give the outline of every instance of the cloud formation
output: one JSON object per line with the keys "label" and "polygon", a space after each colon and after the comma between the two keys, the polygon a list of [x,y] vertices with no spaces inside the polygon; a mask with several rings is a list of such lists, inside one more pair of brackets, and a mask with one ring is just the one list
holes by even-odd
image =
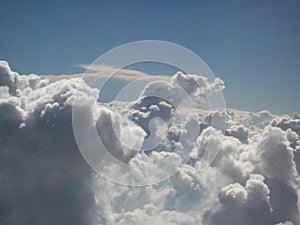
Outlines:
{"label": "cloud formation", "polygon": [[[123,69],[116,68],[106,65],[88,65],[82,64],[77,66],[86,70],[84,73],[71,74],[49,75],[44,75],[41,77],[49,79],[52,82],[64,79],[80,78],[84,78],[88,79],[90,78],[101,79],[105,79],[109,78],[126,81],[132,81],[137,79],[150,77],[150,75],[146,73],[135,70]],[[170,76],[162,75],[156,75],[157,78],[168,79],[170,79]]]}
{"label": "cloud formation", "polygon": [[[79,102],[89,103],[97,100],[99,91],[90,87],[80,78],[50,81],[44,77],[34,75],[22,76],[12,71],[6,62],[0,60],[0,224],[13,225],[104,225],[117,224],[121,225],[142,224],[186,225],[250,225],[287,224],[300,225],[300,199],[300,180],[299,175],[300,163],[299,117],[296,113],[293,117],[274,115],[267,111],[256,113],[234,110],[210,112],[200,109],[194,114],[187,115],[182,127],[175,118],[176,106],[184,101],[181,88],[195,99],[207,92],[218,91],[224,89],[224,83],[218,77],[212,84],[202,77],[178,73],[167,82],[159,81],[149,83],[136,101],[128,103],[124,102],[114,102],[115,108],[110,104],[80,104],[82,113],[89,116],[82,123],[88,137],[90,129],[94,126],[109,153],[116,159],[132,166],[135,177],[125,171],[115,171],[127,179],[133,179],[148,174],[142,179],[148,179],[166,174],[175,167],[178,172],[169,179],[157,184],[140,187],[125,186],[111,182],[100,176],[92,170],[81,155],[74,137],[72,122],[72,107]],[[138,151],[145,143],[153,131],[156,139],[165,133],[160,143],[149,152]],[[213,154],[205,150],[208,143],[212,152],[221,150],[209,168],[204,171],[199,170],[207,154]],[[154,174],[146,169],[148,165],[164,161],[168,157],[169,164],[160,164],[159,172]],[[158,117],[165,121],[169,126],[151,125],[151,120]],[[226,117],[226,126],[212,126],[212,118],[222,120]],[[105,165],[108,170],[117,170],[113,165]],[[187,153],[191,158],[187,160],[182,152]],[[129,77],[131,71],[125,71]]]}

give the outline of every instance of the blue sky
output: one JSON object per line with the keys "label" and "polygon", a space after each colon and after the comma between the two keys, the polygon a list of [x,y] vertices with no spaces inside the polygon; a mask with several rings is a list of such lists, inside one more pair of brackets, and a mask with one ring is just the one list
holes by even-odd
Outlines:
{"label": "blue sky", "polygon": [[[94,0],[80,1],[40,1],[30,0],[25,1],[3,0],[0,3],[0,58],[9,62],[13,70],[22,73],[53,74],[72,73],[84,71],[76,64],[87,64],[92,62],[99,56],[108,50],[128,42],[149,39],[155,39],[174,42],[190,49],[196,53],[207,63],[217,76],[221,77],[226,83],[225,99],[228,107],[253,111],[268,109],[276,113],[286,113],[291,114],[296,111],[300,111],[299,97],[300,76],[299,72],[300,54],[300,1],[285,0],[279,1],[231,1],[136,1],[132,0],[124,1],[98,1]],[[151,73],[160,72],[153,68],[147,67],[147,72]]]}

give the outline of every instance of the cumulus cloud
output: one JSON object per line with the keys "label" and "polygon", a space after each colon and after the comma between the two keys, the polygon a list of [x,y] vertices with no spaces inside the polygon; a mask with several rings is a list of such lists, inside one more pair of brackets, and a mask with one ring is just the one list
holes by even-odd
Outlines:
{"label": "cumulus cloud", "polygon": [[[299,225],[300,163],[299,117],[296,113],[293,117],[274,115],[267,111],[255,113],[235,110],[209,112],[198,108],[194,113],[185,113],[184,122],[180,124],[176,115],[179,105],[183,104],[186,111],[190,108],[184,92],[190,96],[192,103],[196,102],[198,107],[203,106],[202,95],[224,89],[224,82],[218,78],[211,83],[201,76],[187,75],[180,72],[168,80],[151,82],[144,89],[137,100],[129,103],[117,102],[106,104],[89,104],[97,100],[99,91],[90,87],[81,79],[48,79],[35,75],[22,76],[12,71],[6,62],[0,61],[0,224],[13,225],[62,225],[153,224],[176,225],[219,225],[234,224],[245,225],[290,224]],[[141,178],[151,180],[167,174],[175,168],[177,172],[169,179],[156,184],[140,187],[119,185],[97,175],[85,161],[77,146],[72,125],[72,109],[77,106],[84,117],[81,129],[89,141],[90,130],[94,127],[105,148],[111,156],[133,168],[134,176],[126,171],[118,171],[114,165],[105,164],[106,169],[121,174],[124,180]],[[151,142],[160,143],[148,152],[138,151],[146,145],[148,137],[152,137]],[[155,174],[146,169],[152,164],[160,165]],[[135,71],[121,71],[129,76],[144,76]],[[205,171],[201,170],[205,161],[212,163]],[[168,159],[168,163],[158,164]]]}
{"label": "cumulus cloud", "polygon": [[[217,77],[211,84],[206,77],[195,75],[183,74],[182,72],[178,72],[172,77],[168,80],[161,80],[152,82],[147,85],[142,92],[140,96],[157,96],[167,100],[173,105],[177,107],[182,104],[192,107],[195,101],[196,102],[202,101],[198,99],[204,94],[207,94],[212,92],[216,92],[224,89],[224,82]],[[193,102],[190,101],[193,100]]]}
{"label": "cumulus cloud", "polygon": [[262,137],[258,144],[257,149],[257,153],[261,161],[257,165],[259,169],[264,175],[268,177],[277,178],[288,181],[297,175],[296,169],[295,167],[295,163],[293,159],[294,155],[293,154],[293,149],[289,146],[289,142],[285,132],[278,128],[268,128],[262,135]]}
{"label": "cumulus cloud", "polygon": [[248,144],[248,138],[249,132],[247,128],[242,125],[238,125],[240,126],[233,126],[226,130],[226,135],[231,136],[236,138],[241,142],[245,144]]}
{"label": "cumulus cloud", "polygon": [[221,205],[217,209],[211,216],[209,211],[206,216],[209,221],[208,223],[215,224],[238,224],[242,223],[246,225],[255,224],[262,224],[260,225],[272,224],[270,215],[272,210],[269,200],[270,191],[268,187],[264,182],[263,176],[253,174],[247,181],[245,187],[237,183],[231,184],[221,189],[219,193],[219,200]]}
{"label": "cumulus cloud", "polygon": [[[93,190],[94,184],[93,174],[90,168],[83,159],[79,151],[73,134],[72,121],[72,105],[77,92],[77,95],[87,99],[91,97],[97,99],[98,91],[91,89],[81,79],[62,80],[58,82],[52,83],[35,75],[21,76],[11,71],[6,62],[1,62],[0,77],[2,94],[0,101],[0,130],[1,136],[0,140],[1,146],[0,158],[1,164],[0,178],[1,182],[0,192],[1,224],[65,224],[85,224],[83,225],[94,224],[97,213],[97,207]],[[134,154],[120,145],[118,140],[114,135],[114,131],[107,125],[114,123],[124,143],[128,143],[129,147],[138,143],[132,143],[132,133],[142,138],[144,134],[141,128],[136,128],[133,123],[125,126],[121,116],[106,109],[100,109],[95,122],[100,136],[103,140],[112,155],[121,160],[127,161]],[[85,107],[86,111],[92,110]]]}
{"label": "cumulus cloud", "polygon": [[290,129],[295,132],[299,135],[300,135],[300,119],[299,119],[297,114],[296,114],[292,117],[294,118],[289,118],[285,117],[281,118],[278,120],[273,121],[272,125],[275,126],[276,126],[284,130]]}
{"label": "cumulus cloud", "polygon": [[80,81],[63,82],[51,85],[34,75],[26,77],[12,72],[7,63],[1,62],[0,76],[1,86],[9,87],[9,94],[0,100],[0,108],[1,120],[0,124],[1,144],[0,159],[1,163],[0,177],[1,183],[0,192],[1,224],[83,224],[93,224],[93,215],[96,211],[96,206],[91,185],[92,181],[89,167],[85,164],[76,148],[76,143],[72,134],[71,111],[71,104],[70,100],[72,90]]}

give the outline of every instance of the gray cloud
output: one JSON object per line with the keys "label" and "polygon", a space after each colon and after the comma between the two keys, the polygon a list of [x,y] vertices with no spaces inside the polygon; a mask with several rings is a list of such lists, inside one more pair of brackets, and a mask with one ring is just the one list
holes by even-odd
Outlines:
{"label": "gray cloud", "polygon": [[[85,98],[91,97],[97,100],[98,92],[90,88],[81,79],[62,80],[52,83],[35,75],[21,76],[12,72],[6,62],[0,62],[1,95],[0,104],[0,131],[1,135],[0,140],[1,145],[0,158],[1,165],[0,176],[0,205],[1,211],[0,224],[28,225],[43,224],[48,225],[59,224],[64,225],[73,224],[85,225],[94,224],[97,213],[97,205],[95,200],[94,179],[95,175],[80,154],[73,134],[72,121],[72,106],[76,91],[81,92],[78,96]],[[113,131],[107,125],[113,120],[118,126],[119,132],[131,134],[127,128],[119,123],[122,119],[108,110],[101,109],[96,122],[100,136],[108,146],[113,156],[126,160],[133,154],[125,151],[125,147],[120,146],[116,137],[113,142]],[[140,127],[140,135],[143,139],[143,132]],[[127,136],[122,135],[123,139]],[[88,111],[89,107],[84,109]]]}
{"label": "gray cloud", "polygon": [[211,224],[220,224],[224,225],[228,224],[239,224],[241,223],[247,225],[253,224],[262,225],[273,224],[270,216],[272,211],[269,200],[269,195],[270,191],[267,185],[263,182],[264,178],[260,175],[251,175],[249,179],[244,187],[237,183],[228,185],[220,190],[219,195],[219,200],[221,204],[219,208],[211,215],[209,214],[212,212],[207,212],[206,218],[209,218]]}
{"label": "gray cloud", "polygon": [[46,224],[92,224],[96,208],[91,183],[91,172],[89,167],[84,163],[76,145],[72,132],[70,94],[77,82],[62,82],[49,86],[37,76],[22,77],[15,73],[11,72],[7,64],[2,62],[0,71],[1,85],[7,85],[12,95],[0,99],[0,113],[1,117],[0,124],[1,142],[0,161],[1,168],[0,175],[0,205],[1,211],[0,224],[29,225]]}

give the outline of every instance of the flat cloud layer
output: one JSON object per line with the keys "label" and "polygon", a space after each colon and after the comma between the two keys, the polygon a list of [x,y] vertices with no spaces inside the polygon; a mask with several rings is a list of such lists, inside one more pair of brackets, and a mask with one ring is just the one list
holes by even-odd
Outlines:
{"label": "flat cloud layer", "polygon": [[[105,179],[94,172],[85,161],[79,151],[74,137],[72,125],[72,109],[78,97],[83,101],[96,101],[99,91],[91,88],[80,78],[61,80],[53,82],[36,75],[21,76],[11,70],[6,62],[0,60],[0,224],[13,225],[99,225],[110,224],[129,225],[133,224],[202,225],[251,225],[300,224],[299,202],[300,186],[299,172],[300,168],[300,120],[297,114],[292,117],[274,115],[266,111],[258,113],[243,112],[235,110],[209,113],[199,110],[199,119],[189,115],[182,127],[175,123],[168,126],[165,137],[160,146],[149,152],[140,152],[133,149],[141,147],[148,136],[154,131],[157,139],[162,131],[160,126],[148,127],[151,118],[159,117],[169,121],[174,115],[174,105],[181,101],[176,87],[174,83],[190,94],[197,95],[222,90],[225,84],[218,78],[212,83],[199,76],[178,73],[170,80],[175,83],[153,82],[146,87],[137,101],[130,104],[115,101],[118,106],[111,110],[109,104],[96,104],[95,116],[86,121],[87,126],[95,126],[100,137],[109,153],[117,159],[133,166],[138,177],[145,165],[158,162],[166,158],[170,159],[170,164],[160,168],[162,175],[175,166],[178,172],[168,180],[157,184],[140,187],[134,187],[116,184]],[[209,168],[203,172],[199,170],[205,149],[208,143],[216,150],[221,150]],[[210,125],[212,117],[226,117],[227,127],[224,133],[217,128]],[[142,98],[145,93],[155,94],[157,90],[164,92],[163,96],[170,96],[174,101]],[[92,114],[94,108],[87,104],[82,107],[83,112]],[[187,153],[192,157],[187,163],[177,164],[185,161],[180,151]],[[124,172],[123,179],[132,179],[131,175]],[[116,169],[113,165],[106,165],[110,171]],[[202,83],[199,89],[195,84],[197,79],[198,85]],[[193,130],[195,123],[199,130]],[[159,175],[149,173],[149,177]],[[128,109],[129,104],[134,107]],[[179,152],[172,151],[179,148]]]}

